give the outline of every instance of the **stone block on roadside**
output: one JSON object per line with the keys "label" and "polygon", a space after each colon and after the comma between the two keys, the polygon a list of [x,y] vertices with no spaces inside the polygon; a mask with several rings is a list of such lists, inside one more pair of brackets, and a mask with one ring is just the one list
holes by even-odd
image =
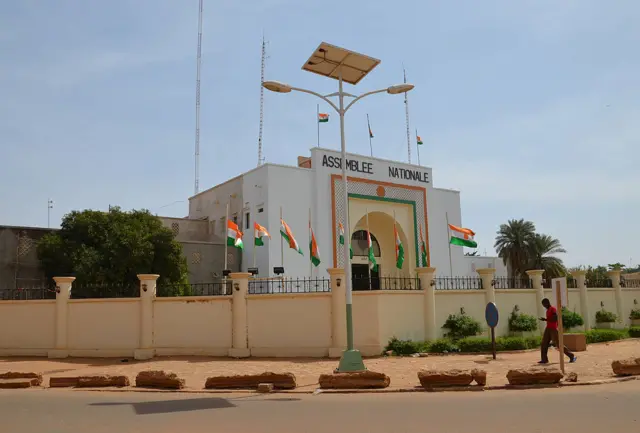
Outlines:
{"label": "stone block on roadside", "polygon": [[487,382],[487,375],[486,371],[478,369],[473,369],[472,371],[471,369],[471,374],[474,381],[480,386],[485,386]]}
{"label": "stone block on roadside", "polygon": [[136,377],[136,387],[167,389],[182,389],[185,385],[185,380],[180,378],[175,373],[169,373],[159,370],[161,371],[144,371],[139,373]]}
{"label": "stone block on roadside", "polygon": [[558,384],[563,377],[563,373],[559,369],[550,367],[544,367],[540,368],[533,368],[509,370],[506,376],[510,385],[529,385],[552,384]]}
{"label": "stone block on roadside", "polygon": [[351,372],[341,373],[323,374],[319,376],[319,385],[321,389],[376,389],[385,388],[390,385],[390,378],[383,373],[379,373],[370,371],[365,371],[361,372]]}
{"label": "stone block on roadside", "polygon": [[564,382],[568,382],[575,383],[578,381],[578,376],[576,372],[570,372],[565,375]]}
{"label": "stone block on roadside", "polygon": [[126,376],[97,375],[99,376],[82,376],[78,377],[77,384],[76,386],[80,388],[87,388],[110,387],[126,387],[131,385],[128,377]]}
{"label": "stone block on roadside", "polygon": [[275,389],[296,389],[296,378],[294,374],[286,372],[282,373],[265,372],[260,374],[248,375],[215,376],[207,378],[205,385],[205,389],[256,389],[260,383],[271,383]]}
{"label": "stone block on roadside", "polygon": [[49,380],[49,387],[53,388],[70,387],[76,387],[78,383],[78,377],[51,377]]}
{"label": "stone block on roadside", "polygon": [[[469,386],[474,379],[471,371],[465,370],[451,369],[453,370],[422,370],[418,372],[418,378],[421,384],[424,388],[462,386]],[[478,373],[479,380],[482,380],[481,375]],[[485,383],[486,381],[486,373],[485,375]]]}
{"label": "stone block on roadside", "polygon": [[6,372],[0,374],[0,380],[5,379],[30,379],[31,386],[40,386],[43,380],[42,375],[37,373],[27,372],[28,373],[22,372]]}
{"label": "stone block on roadside", "polygon": [[257,392],[262,393],[269,393],[273,391],[274,387],[272,383],[259,383],[257,387]]}
{"label": "stone block on roadside", "polygon": [[20,378],[16,378],[14,379],[0,379],[0,389],[10,389],[29,388],[32,386],[38,386],[32,384],[36,379]]}
{"label": "stone block on roadside", "polygon": [[624,360],[617,360],[612,362],[612,367],[613,371],[616,376],[629,376],[640,375],[640,358],[631,358]]}

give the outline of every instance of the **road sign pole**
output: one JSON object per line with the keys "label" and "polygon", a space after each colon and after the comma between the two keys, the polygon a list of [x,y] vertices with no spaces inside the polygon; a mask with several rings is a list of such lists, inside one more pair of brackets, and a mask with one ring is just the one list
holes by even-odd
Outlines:
{"label": "road sign pole", "polygon": [[496,360],[496,346],[495,331],[495,327],[491,327],[491,332],[492,350],[493,360]]}

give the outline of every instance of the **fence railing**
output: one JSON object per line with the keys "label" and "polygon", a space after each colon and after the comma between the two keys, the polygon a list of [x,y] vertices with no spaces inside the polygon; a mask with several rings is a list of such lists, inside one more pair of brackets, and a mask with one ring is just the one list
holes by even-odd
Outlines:
{"label": "fence railing", "polygon": [[74,283],[71,290],[70,299],[86,299],[109,298],[134,298],[140,296],[140,288],[139,284],[103,284],[99,283],[89,284],[85,283],[77,284]]}
{"label": "fence railing", "polygon": [[381,290],[420,290],[422,289],[419,278],[413,277],[394,277],[388,276],[367,278],[368,276],[363,277],[352,277],[352,287],[354,291]]}
{"label": "fence railing", "polygon": [[497,277],[493,279],[494,289],[532,289],[533,287],[531,279],[527,278],[505,277]]}
{"label": "fence railing", "polygon": [[434,279],[435,285],[435,290],[479,290],[483,289],[482,282],[481,278],[473,277],[438,277]]}
{"label": "fence railing", "polygon": [[621,279],[621,287],[628,288],[640,288],[640,280],[636,279],[631,279],[627,280],[625,279]]}
{"label": "fence railing", "polygon": [[567,279],[567,287],[570,288],[577,288],[577,280],[575,279]]}
{"label": "fence railing", "polygon": [[162,285],[158,285],[156,293],[158,297],[175,297],[198,296],[217,296],[232,295],[232,280],[228,279],[205,283],[178,284]]}
{"label": "fence railing", "polygon": [[290,293],[306,293],[327,292],[331,292],[330,283],[330,279],[326,278],[284,278],[275,278],[253,279],[249,279],[248,290],[249,294],[267,294]]}
{"label": "fence railing", "polygon": [[51,285],[46,285],[35,287],[16,288],[8,289],[0,289],[0,300],[56,300],[56,295],[55,284]]}
{"label": "fence railing", "polygon": [[602,278],[604,279],[599,279],[589,280],[585,281],[586,287],[589,288],[611,288],[613,287],[611,279],[607,278]]}

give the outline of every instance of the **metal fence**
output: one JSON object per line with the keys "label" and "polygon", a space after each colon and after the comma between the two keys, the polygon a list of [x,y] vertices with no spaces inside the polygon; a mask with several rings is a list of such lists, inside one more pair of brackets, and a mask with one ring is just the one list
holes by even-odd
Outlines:
{"label": "metal fence", "polygon": [[6,289],[0,289],[0,300],[56,300],[56,295],[55,284],[50,285],[43,285],[35,287],[29,287]]}
{"label": "metal fence", "polygon": [[289,293],[306,293],[327,292],[331,292],[330,279],[326,278],[288,278],[284,277],[280,278],[275,278],[255,279],[249,280],[248,290],[249,294],[266,294]]}
{"label": "metal fence", "polygon": [[178,284],[164,285],[157,285],[157,297],[172,297],[195,296],[217,296],[232,295],[232,280],[228,279],[229,280],[222,280],[206,283]]}
{"label": "metal fence", "polygon": [[493,284],[495,289],[533,289],[531,278],[501,277],[497,277],[493,279]]}
{"label": "metal fence", "polygon": [[589,280],[585,281],[586,287],[591,288],[611,288],[613,287],[611,279],[607,278],[605,278],[601,279]]}
{"label": "metal fence", "polygon": [[621,287],[628,288],[640,288],[640,280],[636,279],[631,279],[627,280],[623,278],[622,280],[621,278]]}
{"label": "metal fence", "polygon": [[70,296],[71,299],[88,299],[111,298],[134,298],[140,296],[140,288],[139,284],[107,284],[97,283],[89,284],[85,283],[77,284],[73,283]]}
{"label": "metal fence", "polygon": [[388,276],[368,278],[368,275],[363,277],[352,277],[352,289],[355,291],[380,290],[420,290],[422,289],[419,278],[413,277],[394,277]]}
{"label": "metal fence", "polygon": [[570,288],[577,288],[577,280],[575,279],[569,279],[568,277],[567,282],[567,287]]}
{"label": "metal fence", "polygon": [[438,277],[433,280],[435,283],[435,290],[479,290],[483,289],[482,282],[481,278],[473,277]]}

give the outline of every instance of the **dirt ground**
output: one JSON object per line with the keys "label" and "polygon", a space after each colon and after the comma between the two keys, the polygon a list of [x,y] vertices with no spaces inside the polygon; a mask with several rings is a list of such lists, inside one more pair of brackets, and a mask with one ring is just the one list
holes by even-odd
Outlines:
{"label": "dirt ground", "polygon": [[[223,358],[181,356],[177,357],[162,357],[147,361],[123,360],[119,358],[71,358],[60,360],[53,360],[45,358],[0,358],[0,373],[8,371],[35,372],[43,374],[47,387],[49,377],[107,374],[116,375],[127,375],[133,380],[138,372],[145,370],[163,370],[175,373],[186,380],[186,387],[192,389],[202,389],[208,376],[259,373],[268,371],[294,373],[297,379],[298,391],[309,392],[317,388],[319,374],[332,372],[337,366],[338,360],[299,358],[253,358],[238,360]],[[487,371],[489,385],[506,385],[506,374],[509,369],[532,367],[541,359],[538,351],[523,353],[499,354],[494,362],[489,355],[458,355],[417,357],[381,357],[364,359],[367,369],[389,375],[391,379],[391,388],[410,388],[418,385],[417,372],[422,369],[466,369],[479,368]],[[565,363],[567,372],[577,372],[579,382],[613,377],[611,366],[613,360],[640,356],[640,339],[589,345],[587,352],[577,352],[578,359],[575,364]],[[550,348],[549,357],[553,365],[558,366],[558,352]]]}

